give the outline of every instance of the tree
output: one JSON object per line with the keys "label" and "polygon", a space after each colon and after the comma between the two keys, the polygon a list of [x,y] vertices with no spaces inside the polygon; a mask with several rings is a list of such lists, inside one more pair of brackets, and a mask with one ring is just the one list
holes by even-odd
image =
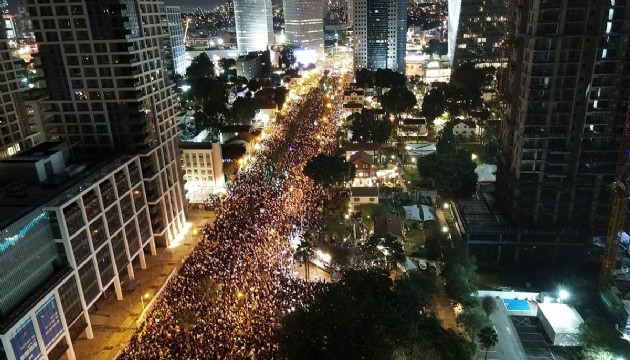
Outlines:
{"label": "tree", "polygon": [[443,154],[435,153],[419,158],[418,163],[418,171],[422,177],[434,178],[438,185],[438,191],[441,197],[447,199],[451,199],[470,196],[476,189],[477,175],[474,171],[476,166],[472,160],[470,152],[463,150],[459,150],[454,154]]}
{"label": "tree", "polygon": [[451,154],[457,152],[457,144],[456,139],[453,132],[454,124],[453,120],[446,123],[443,129],[440,137],[436,143],[436,150],[438,154]]}
{"label": "tree", "polygon": [[305,268],[305,274],[307,283],[309,280],[309,276],[310,260],[314,253],[312,248],[313,246],[311,242],[303,236],[303,238],[296,250],[297,255],[304,264]]}
{"label": "tree", "polygon": [[348,162],[342,157],[319,154],[308,161],[303,170],[304,174],[314,181],[317,184],[326,187],[328,187],[348,182],[354,179],[355,169],[354,164]]}
{"label": "tree", "polygon": [[248,89],[252,92],[254,92],[258,91],[261,87],[260,81],[259,81],[256,79],[250,79],[247,84]]}
{"label": "tree", "polygon": [[379,235],[380,245],[385,256],[386,262],[388,266],[388,270],[392,270],[396,268],[396,263],[404,263],[406,259],[405,252],[403,248],[402,243],[394,236],[390,234]]}
{"label": "tree", "polygon": [[190,347],[190,332],[197,324],[198,316],[194,311],[185,309],[186,310],[181,310],[175,313],[174,315],[177,325],[184,331],[186,339],[186,343],[187,347]]}
{"label": "tree", "polygon": [[491,347],[495,346],[498,342],[498,337],[496,332],[493,328],[489,327],[485,327],[480,330],[478,335],[480,344],[483,349],[485,349],[485,359],[487,360],[488,351]]}
{"label": "tree", "polygon": [[361,114],[354,114],[351,127],[352,135],[352,141],[366,142],[369,141],[375,142],[381,144],[388,142],[391,136],[393,128],[391,121],[384,119],[377,119],[371,111],[366,110]]}
{"label": "tree", "polygon": [[317,294],[314,302],[307,308],[299,308],[284,317],[276,338],[282,358],[290,360],[341,359],[389,360],[393,358],[395,350],[397,354],[406,353],[415,346],[433,350],[437,356],[431,359],[470,359],[472,355],[472,347],[470,343],[451,331],[443,330],[436,319],[424,316],[418,310],[427,305],[421,294],[425,292],[424,283],[417,278],[403,279],[393,282],[383,270],[372,270],[368,271],[348,270],[338,282],[332,284],[323,291]]}
{"label": "tree", "polygon": [[440,41],[436,39],[431,39],[427,44],[426,48],[425,49],[425,53],[430,54],[436,53],[439,52],[440,48]]}
{"label": "tree", "polygon": [[378,87],[387,88],[391,88],[404,87],[406,80],[404,75],[400,73],[394,71],[390,69],[377,69],[374,74],[375,84]]}
{"label": "tree", "polygon": [[481,304],[482,308],[487,315],[489,316],[494,313],[497,309],[497,305],[495,299],[491,296],[487,295],[482,298],[482,302]]}
{"label": "tree", "polygon": [[236,61],[235,59],[227,58],[223,58],[218,61],[218,65],[227,73],[232,71],[236,69]]}
{"label": "tree", "polygon": [[426,121],[431,122],[445,112],[447,103],[443,90],[439,89],[433,89],[428,92],[424,97],[421,109],[423,116],[428,120]]}
{"label": "tree", "polygon": [[445,264],[441,272],[446,282],[445,287],[445,291],[450,298],[465,305],[473,306],[477,306],[477,299],[471,295],[477,291],[477,285],[478,277],[476,271],[477,270],[474,257],[468,254],[467,244],[462,240],[458,238],[452,238],[450,247],[445,247],[445,251],[444,256]]}
{"label": "tree", "polygon": [[209,303],[213,301],[217,298],[219,292],[222,288],[221,284],[219,284],[210,277],[202,279],[197,290],[197,291],[204,301],[205,302]]}
{"label": "tree", "polygon": [[358,69],[355,74],[355,78],[357,85],[364,88],[369,87],[371,87],[374,83],[373,78],[373,74],[370,70],[366,69]]}
{"label": "tree", "polygon": [[290,47],[284,46],[286,47],[283,47],[280,53],[280,60],[284,67],[288,68],[292,67],[295,63],[296,62],[296,58],[293,51]]}
{"label": "tree", "polygon": [[457,316],[457,323],[461,325],[465,330],[471,339],[483,328],[489,325],[489,321],[488,317],[482,310],[477,307],[471,306],[466,306],[462,312]]}
{"label": "tree", "polygon": [[594,316],[587,319],[579,328],[579,338],[582,343],[582,355],[585,360],[615,359],[626,351],[626,345],[619,332],[603,318]]}
{"label": "tree", "polygon": [[251,98],[238,97],[234,102],[232,106],[231,112],[231,116],[233,123],[238,124],[247,124],[251,122],[259,111],[259,109],[255,100]]}
{"label": "tree", "polygon": [[205,52],[203,52],[193,59],[190,66],[186,69],[186,75],[189,81],[194,81],[200,78],[205,77],[211,78],[215,76],[214,64]]}
{"label": "tree", "polygon": [[286,97],[288,93],[288,90],[284,87],[276,87],[274,93],[274,102],[278,105],[278,109],[281,110],[286,100]]}
{"label": "tree", "polygon": [[415,95],[405,87],[397,87],[393,88],[382,96],[381,97],[381,104],[384,109],[389,113],[394,114],[398,119],[401,113],[405,112],[412,109],[416,106],[417,102]]}

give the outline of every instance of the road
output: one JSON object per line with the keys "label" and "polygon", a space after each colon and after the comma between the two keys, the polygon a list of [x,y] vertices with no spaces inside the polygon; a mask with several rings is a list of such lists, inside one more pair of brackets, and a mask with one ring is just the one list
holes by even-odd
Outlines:
{"label": "road", "polygon": [[[498,336],[498,344],[488,351],[488,360],[527,360],[528,358],[521,343],[516,330],[503,305],[504,304],[497,304],[497,310],[489,317]],[[484,359],[485,351],[481,351],[478,355],[478,359]]]}

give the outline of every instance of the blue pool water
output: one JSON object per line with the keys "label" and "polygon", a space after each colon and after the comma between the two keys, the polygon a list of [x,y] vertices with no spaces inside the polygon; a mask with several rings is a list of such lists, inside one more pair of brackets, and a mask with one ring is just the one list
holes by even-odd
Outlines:
{"label": "blue pool water", "polygon": [[507,310],[510,311],[531,311],[531,307],[530,306],[529,301],[525,300],[505,299],[503,299],[504,304]]}

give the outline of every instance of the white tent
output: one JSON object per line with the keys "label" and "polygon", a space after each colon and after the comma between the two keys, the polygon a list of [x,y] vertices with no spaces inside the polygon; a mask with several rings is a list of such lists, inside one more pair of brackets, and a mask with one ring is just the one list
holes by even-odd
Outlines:
{"label": "white tent", "polygon": [[497,167],[496,165],[486,164],[481,164],[476,167],[475,172],[476,173],[478,178],[478,182],[496,182],[496,177]]}
{"label": "white tent", "polygon": [[410,220],[423,221],[430,221],[436,219],[430,207],[426,205],[421,205],[422,211],[422,216],[420,213],[420,209],[416,204],[411,206],[403,206],[405,213],[406,219]]}
{"label": "white tent", "polygon": [[584,322],[582,318],[572,306],[561,303],[539,303],[537,316],[543,328],[554,346],[577,346],[581,345],[579,337],[579,327]]}

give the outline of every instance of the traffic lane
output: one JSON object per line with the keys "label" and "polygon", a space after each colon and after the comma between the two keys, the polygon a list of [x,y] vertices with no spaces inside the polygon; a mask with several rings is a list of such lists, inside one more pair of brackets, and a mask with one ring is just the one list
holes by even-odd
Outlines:
{"label": "traffic lane", "polygon": [[493,350],[496,350],[496,359],[524,360],[528,359],[515,327],[503,305],[502,302],[497,304],[499,308],[489,317],[497,333],[498,339],[498,343]]}

